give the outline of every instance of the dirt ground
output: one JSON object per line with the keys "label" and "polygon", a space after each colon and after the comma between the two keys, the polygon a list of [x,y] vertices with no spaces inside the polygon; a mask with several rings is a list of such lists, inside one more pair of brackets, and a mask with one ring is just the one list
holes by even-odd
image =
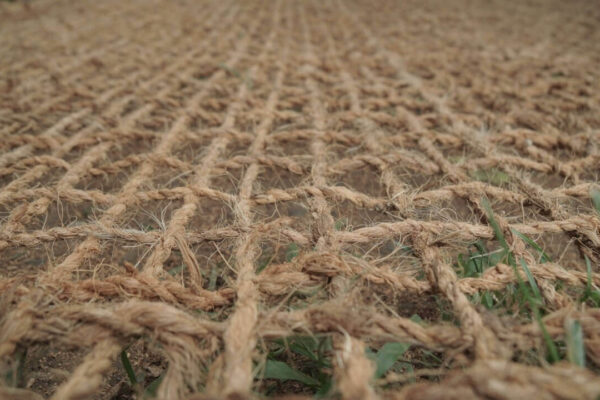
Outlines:
{"label": "dirt ground", "polygon": [[600,394],[600,185],[600,10],[596,1],[355,0],[299,1],[136,0],[132,1],[0,0],[0,399],[236,399],[289,396],[352,399],[525,398],[596,399]]}

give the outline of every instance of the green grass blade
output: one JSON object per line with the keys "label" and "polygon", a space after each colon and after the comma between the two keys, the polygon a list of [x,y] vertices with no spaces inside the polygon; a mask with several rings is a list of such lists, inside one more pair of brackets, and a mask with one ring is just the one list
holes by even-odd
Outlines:
{"label": "green grass blade", "polygon": [[459,267],[461,268],[463,276],[469,277],[469,272],[467,264],[464,262],[463,258],[463,254],[459,254],[458,256],[458,260],[457,262]]}
{"label": "green grass blade", "polygon": [[534,300],[536,300],[539,304],[543,304],[543,300],[541,294],[534,278],[524,259],[522,258],[521,257],[520,262],[522,267],[525,272],[526,275],[532,290],[534,296]]}
{"label": "green grass blade", "polygon": [[410,318],[410,320],[416,323],[423,324],[424,322],[424,320],[417,314],[413,314]]}
{"label": "green grass blade", "polygon": [[121,361],[130,381],[131,385],[134,386],[137,384],[137,379],[125,350],[123,350],[120,355]]}
{"label": "green grass blade", "polygon": [[348,223],[347,219],[345,218],[341,218],[335,221],[335,230],[337,231],[341,231],[345,229]]}
{"label": "green grass blade", "polygon": [[590,188],[590,196],[593,204],[599,215],[600,213],[600,188],[594,186]]}
{"label": "green grass blade", "polygon": [[488,170],[484,169],[479,169],[471,173],[471,176],[475,179],[479,181],[485,182],[496,186],[500,186],[510,183],[510,176],[504,172],[496,168],[493,168]]}
{"label": "green grass blade", "polygon": [[587,290],[591,292],[593,290],[592,285],[592,272],[591,263],[587,255],[584,255],[586,265],[587,277]]}
{"label": "green grass blade", "polygon": [[[16,358],[16,369],[10,368],[5,372],[4,377],[4,383],[8,385],[8,387],[13,387],[17,388],[22,387],[24,379],[25,369],[25,361],[27,354],[27,348],[21,350],[17,350],[15,354]],[[0,382],[2,381],[0,377]]]}
{"label": "green grass blade", "polygon": [[151,382],[146,388],[144,392],[144,396],[152,398],[156,397],[158,388],[164,377],[164,373]]}
{"label": "green grass blade", "polygon": [[587,278],[586,287],[583,295],[580,302],[585,302],[590,299],[595,307],[600,307],[600,291],[594,288],[593,284],[592,275],[592,270],[591,263],[587,255],[584,255],[585,261],[586,262]]}
{"label": "green grass blade", "polygon": [[266,379],[275,379],[283,381],[294,380],[305,384],[309,386],[319,386],[321,382],[293,368],[284,362],[273,360],[267,360],[266,363],[263,377]]}
{"label": "green grass blade", "polygon": [[509,264],[516,266],[515,262],[507,242],[505,238],[501,228],[496,220],[491,206],[487,198],[483,197],[482,196],[481,201],[482,205],[486,213],[487,218],[494,232],[497,239],[502,247],[505,251],[508,258]]}
{"label": "green grass blade", "polygon": [[168,271],[168,272],[171,276],[175,276],[176,275],[182,271],[183,271],[184,267],[184,265],[180,265],[180,266],[175,267]]}
{"label": "green grass blade", "polygon": [[299,252],[299,246],[295,243],[290,243],[287,247],[285,257],[287,262],[291,262],[294,258],[298,256]]}
{"label": "green grass blade", "polygon": [[496,220],[491,206],[487,198],[483,197],[482,196],[481,201],[482,205],[485,211],[490,224],[498,240],[503,248],[507,251],[509,251],[509,248],[502,231],[499,225]]}
{"label": "green grass blade", "polygon": [[216,288],[219,270],[218,265],[214,265],[211,270],[211,272],[209,277],[208,290],[213,292]]}
{"label": "green grass blade", "polygon": [[309,350],[305,347],[299,344],[294,343],[289,346],[290,350],[299,355],[303,356],[312,360],[315,361],[317,360],[317,355],[313,352]]}
{"label": "green grass blade", "polygon": [[320,340],[318,345],[317,352],[317,357],[320,364],[324,366],[330,366],[330,364],[327,358],[326,354],[332,350],[333,350],[331,339],[330,337],[327,337]]}
{"label": "green grass blade", "polygon": [[585,350],[584,346],[583,333],[581,325],[579,321],[573,320],[568,323],[568,325],[566,332],[567,352],[568,357],[570,362],[581,367],[585,367]]}
{"label": "green grass blade", "polygon": [[494,303],[492,295],[489,291],[485,291],[482,297],[482,304],[488,309],[493,309],[494,305]]}
{"label": "green grass blade", "polygon": [[382,377],[396,362],[408,349],[410,346],[409,344],[401,343],[386,343],[378,352],[375,362],[376,364],[376,371],[374,377],[377,379]]}
{"label": "green grass blade", "polygon": [[552,363],[559,362],[560,358],[555,344],[548,332],[542,320],[537,306],[532,305],[532,309],[536,320],[539,326],[548,351],[549,361]]}
{"label": "green grass blade", "polygon": [[520,238],[527,244],[536,250],[540,254],[542,263],[551,261],[551,258],[545,253],[541,247],[530,238],[514,229],[511,229],[512,232]]}
{"label": "green grass blade", "polygon": [[482,241],[478,241],[473,245],[478,249],[479,253],[472,254],[477,257],[471,257],[476,269],[476,273],[481,274],[489,265],[484,264],[490,264],[486,261],[488,261],[488,256],[483,256],[488,253],[488,252]]}
{"label": "green grass blade", "polygon": [[316,338],[308,336],[298,336],[287,339],[288,346],[291,351],[297,354],[310,359],[314,361],[318,361],[318,357],[317,355],[319,342]]}
{"label": "green grass blade", "polygon": [[532,298],[532,294],[525,284],[517,270],[516,262],[500,227],[494,216],[491,206],[487,198],[483,197],[481,200],[482,205],[486,213],[489,222],[498,240],[505,251],[508,259],[508,263],[512,266],[517,279],[520,291],[527,302],[539,326],[548,351],[548,355],[549,361],[553,363],[560,360],[559,354],[555,344],[548,332],[542,320],[538,304],[538,300],[542,298],[532,275],[524,261],[522,260],[521,264],[524,268],[525,272],[529,279],[530,285],[536,299]]}
{"label": "green grass blade", "polygon": [[328,394],[331,390],[333,382],[334,381],[330,378],[332,377],[328,377],[321,382],[320,381],[320,386],[316,393],[315,394],[315,398],[318,398],[329,397]]}

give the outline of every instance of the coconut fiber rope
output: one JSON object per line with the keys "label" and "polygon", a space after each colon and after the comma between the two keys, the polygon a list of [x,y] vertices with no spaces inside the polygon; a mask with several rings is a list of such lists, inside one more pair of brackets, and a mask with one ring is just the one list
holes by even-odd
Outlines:
{"label": "coconut fiber rope", "polygon": [[361,0],[293,1],[95,1],[37,0],[0,3],[0,399],[246,399],[267,397],[365,399],[580,399],[600,396],[600,154],[600,9],[589,1],[365,1]]}

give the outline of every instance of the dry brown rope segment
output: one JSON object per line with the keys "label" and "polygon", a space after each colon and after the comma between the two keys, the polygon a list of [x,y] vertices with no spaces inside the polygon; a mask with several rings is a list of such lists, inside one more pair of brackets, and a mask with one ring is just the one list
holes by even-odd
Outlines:
{"label": "dry brown rope segment", "polygon": [[[26,5],[0,1],[0,399],[138,398],[146,388],[162,399],[257,398],[265,395],[354,399],[523,398],[592,399],[600,395],[599,299],[600,221],[599,162],[600,116],[600,30],[595,28],[600,10],[583,1],[469,3],[436,0],[393,2],[344,1],[271,2],[134,0],[130,2],[37,0]],[[138,384],[132,385],[121,367],[119,353],[143,344],[152,350],[128,351]],[[520,298],[523,285],[539,298],[540,321]],[[398,342],[411,345],[400,358],[386,359],[386,349]],[[496,225],[518,265],[497,257],[501,250]],[[558,350],[559,362],[548,364],[549,340]],[[297,340],[319,342],[318,350],[299,349]],[[494,221],[480,201],[485,196],[492,203]]]}
{"label": "dry brown rope segment", "polygon": [[[258,251],[259,234],[253,232],[241,234],[237,242],[237,248],[235,256],[237,263],[236,291],[237,299],[234,312],[230,319],[228,328],[224,334],[224,363],[222,395],[246,394],[250,391],[253,379],[252,368],[252,353],[256,344],[256,326],[258,319],[258,291],[254,282],[255,270],[255,261]],[[281,39],[284,50],[277,62],[277,71],[274,77],[273,87],[266,100],[264,116],[256,128],[255,138],[248,150],[251,156],[259,156],[263,153],[265,138],[273,125],[275,107],[278,102],[282,85],[287,68],[286,49],[285,43],[288,38]],[[248,201],[252,195],[253,187],[259,173],[259,165],[255,162],[250,165],[241,179],[237,203],[234,210],[237,224],[242,227],[248,227],[252,222],[253,217],[251,207]],[[273,31],[277,32],[280,23],[282,3],[278,1],[273,9]],[[273,44],[274,33],[266,45],[265,50],[270,51]]]}

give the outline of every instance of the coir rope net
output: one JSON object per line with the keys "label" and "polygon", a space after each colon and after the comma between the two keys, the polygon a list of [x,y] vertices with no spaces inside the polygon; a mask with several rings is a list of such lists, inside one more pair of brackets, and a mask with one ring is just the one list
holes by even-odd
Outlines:
{"label": "coir rope net", "polygon": [[600,7],[587,1],[358,1],[83,1],[0,2],[0,397],[11,399],[140,398],[153,395],[163,399],[243,398],[290,395],[351,399],[508,398],[595,398],[600,392],[599,252],[600,90]]}

